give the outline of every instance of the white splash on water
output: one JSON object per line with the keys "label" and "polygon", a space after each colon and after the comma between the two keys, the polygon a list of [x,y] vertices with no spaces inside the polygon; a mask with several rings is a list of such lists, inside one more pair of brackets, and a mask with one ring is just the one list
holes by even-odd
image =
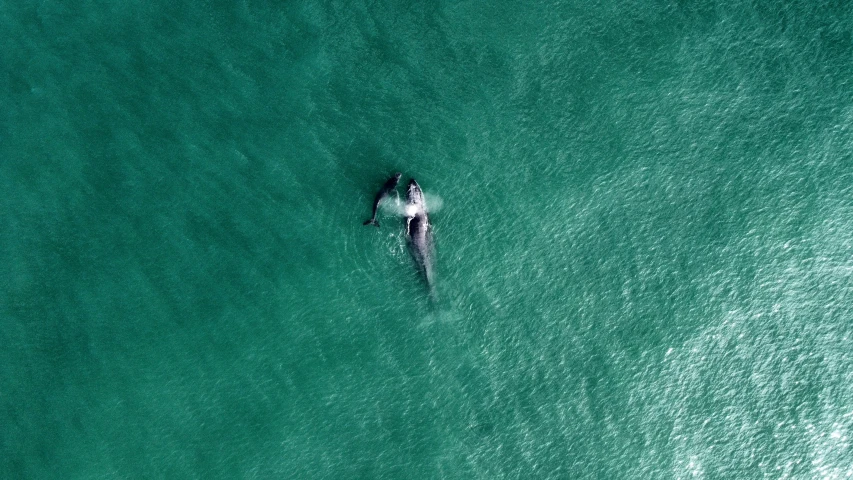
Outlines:
{"label": "white splash on water", "polygon": [[380,203],[380,208],[384,213],[388,215],[401,216],[405,216],[405,211],[406,205],[404,200],[398,197],[388,197]]}
{"label": "white splash on water", "polygon": [[[403,198],[389,197],[380,202],[380,207],[383,212],[388,215],[407,216],[415,215],[416,210],[414,206],[407,206]],[[428,213],[434,213],[439,211],[443,208],[444,200],[438,195],[424,192],[424,202]]]}
{"label": "white splash on water", "polygon": [[443,208],[443,198],[435,194],[428,193],[424,192],[424,200],[426,207],[428,213],[434,213],[439,211]]}

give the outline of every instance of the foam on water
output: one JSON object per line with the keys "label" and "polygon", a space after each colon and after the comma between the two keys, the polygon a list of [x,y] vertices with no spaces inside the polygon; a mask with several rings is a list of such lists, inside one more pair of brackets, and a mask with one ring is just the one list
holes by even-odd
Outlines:
{"label": "foam on water", "polygon": [[[417,212],[415,206],[408,206],[403,198],[398,198],[393,196],[389,196],[380,203],[380,209],[385,215],[410,216]],[[424,202],[427,212],[431,214],[438,212],[443,208],[444,202],[443,198],[439,195],[431,193],[424,192]]]}
{"label": "foam on water", "polygon": [[427,212],[431,214],[434,213],[439,212],[443,207],[444,202],[442,197],[437,194],[426,192],[424,192],[424,204],[425,202]]}
{"label": "foam on water", "polygon": [[395,197],[389,197],[382,201],[380,205],[380,209],[385,215],[398,216],[402,217],[406,215],[406,204],[404,199]]}

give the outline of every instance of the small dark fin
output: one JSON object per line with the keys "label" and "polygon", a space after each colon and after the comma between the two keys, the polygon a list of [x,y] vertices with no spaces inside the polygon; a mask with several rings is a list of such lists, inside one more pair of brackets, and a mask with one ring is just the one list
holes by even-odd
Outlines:
{"label": "small dark fin", "polygon": [[378,229],[380,225],[379,224],[376,220],[372,219],[363,222],[363,225],[375,225]]}

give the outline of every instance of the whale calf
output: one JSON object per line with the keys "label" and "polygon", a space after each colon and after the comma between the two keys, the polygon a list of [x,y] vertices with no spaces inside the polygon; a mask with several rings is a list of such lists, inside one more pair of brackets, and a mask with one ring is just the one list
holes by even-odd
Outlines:
{"label": "whale calf", "polygon": [[433,243],[432,234],[423,193],[416,180],[411,179],[408,184],[406,195],[406,208],[405,212],[406,222],[406,233],[414,259],[425,278],[430,291],[434,296],[433,281]]}
{"label": "whale calf", "polygon": [[371,219],[364,221],[362,225],[374,225],[378,228],[380,226],[376,219],[379,204],[390,192],[395,190],[401,176],[401,173],[396,173],[386,181],[376,195],[373,204],[373,213]]}

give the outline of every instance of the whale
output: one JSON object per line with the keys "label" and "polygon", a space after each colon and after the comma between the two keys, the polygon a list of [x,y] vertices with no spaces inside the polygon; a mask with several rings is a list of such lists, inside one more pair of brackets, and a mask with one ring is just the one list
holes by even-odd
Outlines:
{"label": "whale", "polygon": [[415,179],[411,179],[408,183],[406,194],[405,216],[406,234],[412,255],[432,294],[434,297],[434,283],[433,266],[434,248],[432,234],[432,229],[430,224],[423,192]]}
{"label": "whale", "polygon": [[395,191],[400,178],[402,174],[400,173],[396,173],[386,181],[377,193],[373,202],[373,210],[372,217],[368,220],[364,221],[362,225],[374,225],[378,228],[380,226],[376,219],[379,205],[384,198],[388,196],[391,191]]}

